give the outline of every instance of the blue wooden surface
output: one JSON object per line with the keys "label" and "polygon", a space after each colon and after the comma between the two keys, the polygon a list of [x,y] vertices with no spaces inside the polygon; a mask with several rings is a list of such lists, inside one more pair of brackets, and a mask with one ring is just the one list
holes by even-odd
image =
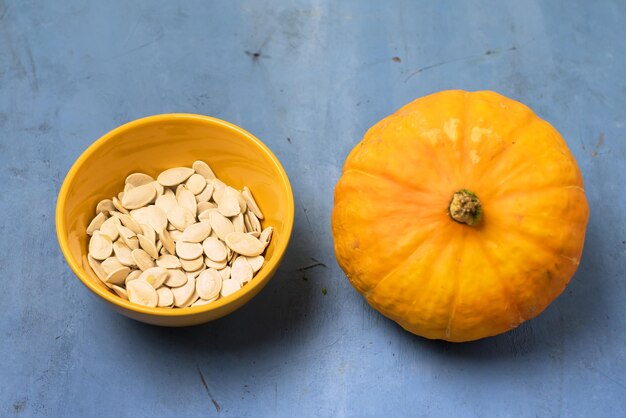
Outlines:
{"label": "blue wooden surface", "polygon": [[[0,0],[0,248],[1,294],[0,335],[0,416],[220,416],[225,417],[304,416],[624,416],[626,405],[626,199],[623,188],[626,177],[626,4],[621,1],[517,1],[513,2],[333,1],[46,1]],[[416,97],[447,88],[493,89],[528,104],[561,131],[582,168],[591,209],[586,246],[578,273],[562,296],[538,318],[505,335],[462,345],[428,341],[410,335],[369,308],[348,284],[334,259],[330,229],[331,195],[345,157],[370,125]],[[208,114],[232,121],[257,135],[278,155],[291,179],[296,200],[296,222],[291,244],[281,269],[264,291],[243,309],[215,323],[188,329],[166,329],[139,324],[110,311],[77,280],[64,261],[56,242],[53,213],[60,182],[75,159],[93,140],[118,125],[141,116],[172,111]],[[301,272],[314,258],[326,265]]]}

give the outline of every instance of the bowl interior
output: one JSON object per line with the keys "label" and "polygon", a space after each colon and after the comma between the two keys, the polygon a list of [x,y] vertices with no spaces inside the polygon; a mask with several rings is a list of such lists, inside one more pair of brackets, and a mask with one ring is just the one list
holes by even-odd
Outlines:
{"label": "bowl interior", "polygon": [[[178,114],[151,117],[132,122],[111,132],[92,145],[77,161],[66,179],[67,193],[64,199],[62,190],[60,201],[62,218],[65,228],[59,230],[66,242],[70,254],[65,254],[75,271],[79,266],[79,277],[116,298],[91,270],[86,259],[88,242],[85,230],[95,214],[95,207],[100,200],[114,196],[123,189],[125,177],[134,172],[143,172],[154,177],[167,168],[179,166],[190,166],[196,160],[202,160],[208,163],[219,178],[227,184],[238,189],[248,186],[264,215],[263,227],[272,226],[274,230],[273,237],[265,255],[267,262],[256,277],[262,277],[266,268],[270,268],[281,258],[289,238],[293,220],[293,199],[288,181],[280,165],[267,148],[251,135],[239,128],[226,122],[204,116]],[[131,310],[135,306],[121,300],[117,301]],[[167,312],[179,311],[159,308],[152,308]],[[208,310],[212,304],[205,306]],[[253,284],[254,280],[244,288]]]}

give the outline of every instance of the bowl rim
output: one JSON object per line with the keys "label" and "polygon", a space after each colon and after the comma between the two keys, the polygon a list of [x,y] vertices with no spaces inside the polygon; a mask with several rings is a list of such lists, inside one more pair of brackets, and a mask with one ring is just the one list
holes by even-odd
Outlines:
{"label": "bowl rim", "polygon": [[[65,259],[74,273],[87,288],[107,302],[111,303],[120,308],[138,313],[156,317],[179,317],[192,316],[222,309],[249,293],[261,290],[269,280],[269,276],[276,270],[287,248],[293,228],[295,206],[292,189],[287,175],[279,160],[265,144],[249,132],[236,125],[218,118],[204,115],[188,113],[167,113],[153,115],[133,120],[115,128],[102,136],[85,149],[72,165],[65,178],[60,189],[57,200],[55,217],[56,231],[58,241]],[[145,125],[164,122],[170,122],[176,120],[192,120],[223,127],[244,138],[256,145],[260,152],[265,154],[278,172],[288,196],[285,224],[285,238],[277,243],[274,255],[252,281],[242,288],[243,292],[237,292],[206,305],[173,309],[158,307],[153,308],[132,303],[95,284],[71,253],[67,238],[67,228],[64,218],[67,196],[69,192],[69,186],[73,181],[78,171],[89,157],[102,148],[113,138],[131,129]]]}

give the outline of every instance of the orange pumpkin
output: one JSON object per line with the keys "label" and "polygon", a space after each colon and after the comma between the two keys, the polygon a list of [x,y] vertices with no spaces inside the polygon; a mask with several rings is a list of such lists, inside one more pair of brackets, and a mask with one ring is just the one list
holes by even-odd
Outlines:
{"label": "orange pumpkin", "polygon": [[460,342],[478,339],[507,331],[542,312],[563,290],[578,267],[588,218],[588,206],[579,169],[565,142],[555,129],[522,104],[493,92],[444,91],[418,99],[373,126],[348,156],[335,191],[332,225],[337,259],[352,284],[373,307],[411,332],[427,338]]}

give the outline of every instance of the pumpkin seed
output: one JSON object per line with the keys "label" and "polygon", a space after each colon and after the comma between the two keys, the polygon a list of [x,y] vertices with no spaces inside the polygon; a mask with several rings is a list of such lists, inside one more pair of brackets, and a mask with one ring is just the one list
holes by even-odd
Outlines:
{"label": "pumpkin seed", "polygon": [[234,232],[246,232],[245,230],[244,215],[240,212],[238,215],[233,218],[232,219],[233,226],[234,228]]}
{"label": "pumpkin seed", "polygon": [[[198,212],[200,214],[201,214],[209,209],[217,209],[217,205],[215,203],[211,202],[199,202],[197,206]],[[197,216],[200,217],[200,215]]]}
{"label": "pumpkin seed", "polygon": [[156,265],[160,267],[163,267],[169,269],[173,269],[180,268],[181,266],[181,260],[177,257],[173,255],[165,254],[166,255],[161,255],[156,261]]}
{"label": "pumpkin seed", "polygon": [[164,247],[171,255],[175,255],[175,243],[171,236],[171,234],[167,229],[163,229],[159,235],[162,243]]}
{"label": "pumpkin seed", "polygon": [[88,263],[98,278],[103,281],[106,278],[107,274],[104,270],[101,265],[101,263],[96,260],[89,254],[88,253],[87,260],[88,258]]}
{"label": "pumpkin seed", "polygon": [[169,168],[158,175],[157,180],[162,186],[171,187],[176,186],[182,183],[187,180],[190,176],[194,174],[194,169],[186,167]]}
{"label": "pumpkin seed", "polygon": [[235,259],[232,265],[230,274],[232,279],[239,281],[242,286],[251,280],[254,274],[253,269],[245,257],[240,256]]}
{"label": "pumpkin seed", "polygon": [[223,182],[216,178],[212,180],[212,184],[214,189],[212,196],[214,201],[219,205],[224,192],[226,186]]}
{"label": "pumpkin seed", "polygon": [[134,249],[131,253],[133,259],[140,270],[144,271],[155,266],[155,263],[151,256],[148,253],[141,249]]}
{"label": "pumpkin seed", "polygon": [[129,213],[125,213],[114,211],[110,214],[116,217],[120,220],[122,225],[130,230],[136,234],[141,234],[142,232],[140,224],[136,220],[131,217]]}
{"label": "pumpkin seed", "polygon": [[164,188],[161,184],[155,181],[151,183],[150,184],[155,188],[156,192],[156,196],[159,196],[163,194],[165,189]]}
{"label": "pumpkin seed", "polygon": [[94,259],[99,260],[103,260],[110,256],[113,250],[112,246],[112,242],[110,238],[103,234],[98,231],[94,231],[91,238],[89,242],[89,253]]}
{"label": "pumpkin seed", "polygon": [[180,185],[177,190],[176,197],[178,205],[186,209],[193,215],[194,219],[197,214],[197,203],[194,194],[182,185]]}
{"label": "pumpkin seed", "polygon": [[179,307],[184,307],[189,302],[193,295],[195,291],[195,285],[196,279],[192,277],[188,277],[188,281],[183,285],[179,287],[172,288],[171,290],[173,294],[174,302],[174,306]]}
{"label": "pumpkin seed", "polygon": [[126,284],[130,281],[138,279],[142,272],[141,270],[131,270],[131,271],[128,275],[125,280],[125,284]]}
{"label": "pumpkin seed", "polygon": [[144,224],[140,224],[142,231],[142,235],[143,235],[150,241],[154,243],[158,242],[157,241],[156,233],[154,229],[149,225]]}
{"label": "pumpkin seed", "polygon": [[194,223],[195,217],[189,210],[179,205],[171,209],[167,214],[167,218],[172,225],[177,229],[183,232],[185,228]]}
{"label": "pumpkin seed", "polygon": [[230,266],[227,266],[222,269],[218,270],[219,273],[222,278],[222,280],[226,280],[230,278],[231,268]]}
{"label": "pumpkin seed", "polygon": [[165,281],[165,285],[172,288],[182,286],[186,284],[188,280],[188,276],[182,271],[178,269],[168,269],[168,276]]}
{"label": "pumpkin seed", "polygon": [[106,259],[102,261],[101,266],[102,270],[105,272],[105,276],[114,271],[120,268],[124,267],[117,258],[113,256],[114,257],[109,257]]}
{"label": "pumpkin seed", "polygon": [[125,184],[130,184],[133,186],[137,187],[143,185],[148,184],[154,181],[152,177],[148,175],[143,173],[138,172],[136,173],[131,173],[125,180]]}
{"label": "pumpkin seed", "polygon": [[142,305],[150,307],[156,307],[158,300],[158,295],[155,289],[147,282],[143,280],[132,280],[126,284],[126,289],[128,298],[131,302]]}
{"label": "pumpkin seed", "polygon": [[118,218],[114,217],[110,217],[104,222],[100,228],[100,232],[109,237],[113,241],[117,240],[119,234],[116,226],[121,226],[121,223]]}
{"label": "pumpkin seed", "polygon": [[220,293],[222,297],[226,297],[232,294],[241,288],[240,282],[231,278],[223,281],[222,284],[221,292]]}
{"label": "pumpkin seed", "polygon": [[157,306],[162,307],[168,307],[172,305],[174,299],[173,298],[173,294],[171,290],[167,287],[163,286],[156,290],[157,292],[158,297],[158,301]]}
{"label": "pumpkin seed", "polygon": [[204,259],[206,267],[211,268],[213,268],[217,270],[221,270],[225,268],[225,266],[226,268],[228,263],[226,259],[220,262],[216,262],[207,257]]}
{"label": "pumpkin seed", "polygon": [[208,182],[205,187],[200,193],[195,196],[197,202],[200,203],[207,202],[211,199],[213,191],[213,186],[212,182]]}
{"label": "pumpkin seed", "polygon": [[214,173],[208,164],[203,161],[199,160],[195,161],[192,165],[193,170],[197,173],[201,175],[207,180],[211,180],[216,178],[216,177]]}
{"label": "pumpkin seed", "polygon": [[190,243],[182,241],[178,241],[176,244],[176,254],[179,258],[187,260],[192,260],[202,256],[203,248],[201,244],[197,243]]}
{"label": "pumpkin seed", "polygon": [[115,207],[111,199],[104,199],[97,204],[96,209],[96,214],[101,213],[107,214],[111,211],[115,210]]}
{"label": "pumpkin seed", "polygon": [[124,283],[126,278],[130,272],[130,268],[123,266],[110,272],[106,277],[105,282],[112,284],[116,284],[118,285]]}
{"label": "pumpkin seed", "polygon": [[253,212],[258,219],[263,220],[264,217],[251,192],[248,187],[244,186],[243,188],[242,195],[243,199],[246,201],[248,209]]}
{"label": "pumpkin seed", "polygon": [[265,245],[258,239],[246,233],[232,232],[226,236],[226,244],[236,253],[247,256],[256,256],[261,254],[265,250]]}
{"label": "pumpkin seed", "polygon": [[197,258],[192,260],[186,260],[181,258],[180,260],[183,270],[188,271],[195,271],[201,268],[204,264],[204,258],[205,257],[201,256]]}
{"label": "pumpkin seed", "polygon": [[201,222],[193,224],[187,227],[183,232],[180,240],[193,243],[199,243],[203,241],[210,235],[211,229],[210,223],[207,221],[201,221]]}
{"label": "pumpkin seed", "polygon": [[209,213],[209,221],[212,229],[221,240],[225,240],[226,237],[229,233],[234,232],[234,227],[231,221],[218,212],[213,211]]}
{"label": "pumpkin seed", "polygon": [[152,267],[143,271],[140,275],[138,279],[143,280],[151,284],[153,288],[157,289],[165,282],[169,275],[168,270],[162,267]]}
{"label": "pumpkin seed", "polygon": [[252,268],[254,273],[256,273],[260,270],[264,263],[264,257],[260,255],[252,257],[246,257],[247,261],[248,261]]}
{"label": "pumpkin seed", "polygon": [[123,288],[117,285],[112,285],[112,289],[114,290],[117,295],[123,299],[128,300],[126,289]]}
{"label": "pumpkin seed", "polygon": [[264,246],[267,246],[269,243],[273,234],[273,227],[269,226],[263,230],[260,235],[259,240],[259,241],[263,243]]}
{"label": "pumpkin seed", "polygon": [[174,231],[169,231],[170,236],[174,242],[182,241],[181,240],[183,232],[176,229],[172,230]]}
{"label": "pumpkin seed", "polygon": [[193,174],[185,183],[186,188],[190,191],[195,195],[200,194],[204,190],[207,183],[206,179],[202,175],[198,174]]}
{"label": "pumpkin seed", "polygon": [[100,212],[94,218],[90,223],[86,229],[86,233],[91,236],[96,231],[100,229],[103,223],[107,220],[107,216],[104,213]]}
{"label": "pumpkin seed", "polygon": [[204,253],[207,257],[213,261],[217,262],[221,262],[227,259],[227,252],[226,248],[222,242],[218,239],[214,237],[209,237],[204,240],[202,245]]}
{"label": "pumpkin seed", "polygon": [[241,209],[237,197],[238,192],[228,186],[224,191],[219,203],[218,204],[218,211],[226,217],[230,217],[235,216],[240,213]]}
{"label": "pumpkin seed", "polygon": [[219,295],[222,285],[222,278],[216,269],[208,269],[201,272],[196,281],[196,291],[200,298],[207,300],[213,299]]}
{"label": "pumpkin seed", "polygon": [[139,242],[140,247],[154,259],[155,259],[159,258],[159,254],[153,241],[150,240],[140,233],[137,237]]}
{"label": "pumpkin seed", "polygon": [[113,197],[112,200],[113,205],[116,210],[122,213],[124,213],[128,214],[128,210],[123,206],[118,197]]}
{"label": "pumpkin seed", "polygon": [[253,212],[249,211],[248,211],[245,216],[247,216],[251,227],[251,230],[248,232],[261,232],[262,228],[260,223],[256,216]]}
{"label": "pumpkin seed", "polygon": [[131,267],[136,265],[132,257],[131,250],[123,241],[117,241],[113,243],[113,251],[117,259],[121,264],[126,266]]}
{"label": "pumpkin seed", "polygon": [[[148,225],[154,229],[155,231],[159,231],[166,228],[168,221],[166,216],[164,212],[160,208],[155,205],[151,205],[131,211],[130,215],[139,225],[143,224]],[[143,229],[139,232],[139,233],[143,233]]]}
{"label": "pumpkin seed", "polygon": [[150,184],[145,184],[133,188],[125,193],[121,202],[124,207],[129,210],[138,208],[143,207],[155,200],[157,192],[155,188]]}
{"label": "pumpkin seed", "polygon": [[178,203],[174,194],[171,190],[168,189],[168,193],[158,196],[154,204],[159,208],[165,213],[174,208]]}

